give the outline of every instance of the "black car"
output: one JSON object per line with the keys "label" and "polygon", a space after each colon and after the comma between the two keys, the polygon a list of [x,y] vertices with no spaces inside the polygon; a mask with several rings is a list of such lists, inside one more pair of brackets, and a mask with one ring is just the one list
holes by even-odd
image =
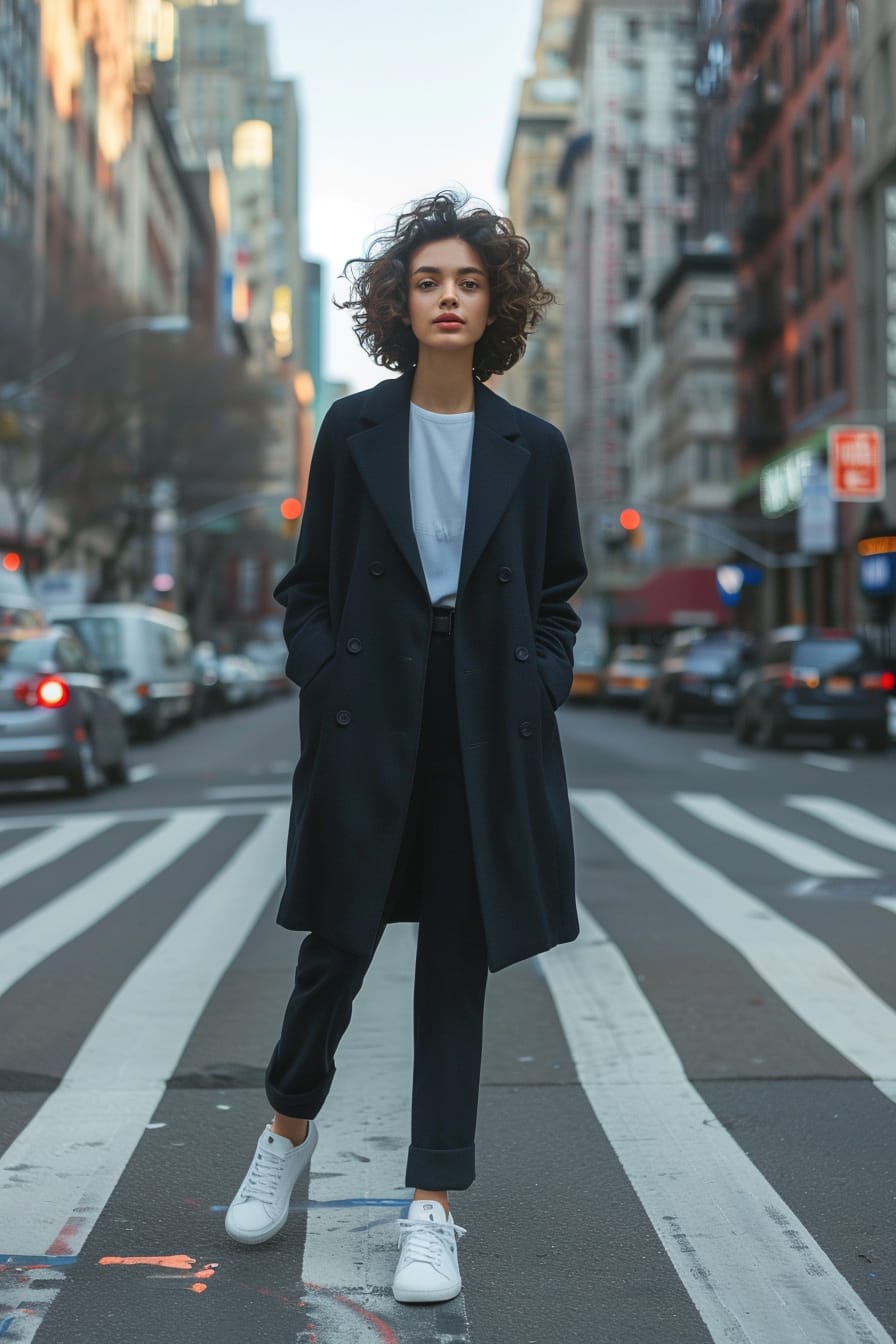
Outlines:
{"label": "black car", "polygon": [[888,696],[896,685],[896,674],[883,668],[864,639],[853,632],[833,629],[789,627],[772,632],[763,646],[757,666],[742,682],[733,720],[736,740],[773,748],[783,745],[788,734],[824,734],[838,746],[846,746],[853,734],[862,734],[870,750],[882,751],[888,746]]}
{"label": "black car", "polygon": [[667,725],[675,725],[690,715],[731,718],[736,700],[738,681],[755,656],[751,641],[745,636],[728,632],[715,635],[711,634],[670,648],[662,659],[648,691],[644,706],[644,715],[651,722],[658,720]]}

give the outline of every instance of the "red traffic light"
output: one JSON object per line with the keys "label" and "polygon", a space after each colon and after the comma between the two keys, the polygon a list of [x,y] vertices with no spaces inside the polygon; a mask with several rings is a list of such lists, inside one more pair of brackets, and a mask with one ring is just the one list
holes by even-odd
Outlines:
{"label": "red traffic light", "polygon": [[282,500],[280,507],[280,511],[283,518],[289,520],[294,520],[298,519],[302,511],[302,504],[300,500],[294,497],[287,497]]}
{"label": "red traffic light", "polygon": [[624,508],[619,515],[619,525],[626,531],[632,532],[638,529],[641,524],[641,517],[638,511],[633,508]]}

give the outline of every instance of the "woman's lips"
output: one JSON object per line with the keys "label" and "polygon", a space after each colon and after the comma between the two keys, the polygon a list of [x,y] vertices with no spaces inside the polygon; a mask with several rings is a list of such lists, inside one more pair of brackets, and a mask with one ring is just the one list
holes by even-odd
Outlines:
{"label": "woman's lips", "polygon": [[451,327],[455,327],[463,325],[463,320],[457,317],[448,317],[436,319],[435,324],[440,326]]}

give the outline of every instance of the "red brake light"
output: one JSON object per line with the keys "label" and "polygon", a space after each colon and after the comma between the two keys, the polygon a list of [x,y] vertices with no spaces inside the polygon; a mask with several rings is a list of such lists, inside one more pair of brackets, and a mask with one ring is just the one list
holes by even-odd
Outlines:
{"label": "red brake light", "polygon": [[59,708],[68,702],[70,694],[67,684],[59,677],[52,676],[44,679],[38,683],[35,694],[37,703],[46,708]]}
{"label": "red brake light", "polygon": [[891,671],[885,671],[881,676],[881,689],[887,692],[891,692],[896,690],[896,675]]}
{"label": "red brake light", "polygon": [[879,690],[885,692],[892,692],[896,687],[896,674],[890,671],[886,671],[879,673],[869,673],[862,675],[861,684],[864,689]]}

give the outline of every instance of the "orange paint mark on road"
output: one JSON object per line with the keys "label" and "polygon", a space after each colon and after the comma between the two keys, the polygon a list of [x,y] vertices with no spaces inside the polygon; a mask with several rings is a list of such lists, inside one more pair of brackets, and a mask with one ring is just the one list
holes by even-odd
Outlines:
{"label": "orange paint mark on road", "polygon": [[99,1260],[99,1265],[145,1265],[184,1270],[191,1270],[196,1262],[196,1258],[185,1255],[174,1255],[172,1256],[118,1257],[104,1257]]}
{"label": "orange paint mark on road", "polygon": [[208,1285],[204,1283],[195,1283],[190,1289],[195,1293],[202,1293],[206,1291]]}

